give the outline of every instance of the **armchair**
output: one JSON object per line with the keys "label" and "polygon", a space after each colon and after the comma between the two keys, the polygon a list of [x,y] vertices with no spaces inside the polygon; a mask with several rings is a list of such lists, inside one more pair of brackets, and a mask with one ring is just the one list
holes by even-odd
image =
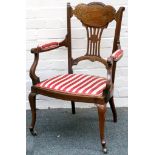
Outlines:
{"label": "armchair", "polygon": [[[32,135],[35,136],[37,132],[34,130],[36,119],[36,95],[38,94],[59,99],[71,101],[72,109],[72,113],[75,114],[75,102],[82,102],[93,103],[97,106],[99,119],[99,124],[101,144],[103,149],[104,153],[107,153],[107,149],[104,134],[105,119],[106,105],[109,101],[113,116],[113,121],[117,123],[117,115],[114,102],[113,95],[114,84],[116,65],[117,61],[123,56],[123,51],[121,48],[119,39],[120,35],[122,16],[123,12],[126,8],[120,7],[117,12],[112,6],[97,2],[93,2],[88,4],[80,4],[75,7],[75,9],[72,8],[68,2],[67,7],[67,34],[64,40],[60,42],[53,42],[44,44],[31,49],[31,51],[34,55],[34,61],[31,67],[30,71],[30,75],[33,84],[29,95],[29,99],[32,115],[32,120],[30,128],[29,128]],[[35,73],[39,58],[39,55],[43,52],[49,52],[62,46],[65,46],[68,50],[68,74],[58,75],[50,78],[40,82],[40,79]],[[71,19],[74,14],[77,18],[81,21],[87,32],[87,50],[86,54],[75,59],[72,58],[72,52],[71,29]],[[77,64],[84,60],[97,61],[101,63],[106,66],[107,72],[107,77],[102,77],[83,74],[74,74],[73,71],[72,66]],[[112,54],[108,58],[104,58],[100,56],[100,48],[101,36],[104,29],[107,28],[109,23],[114,20],[116,21],[116,26]]]}

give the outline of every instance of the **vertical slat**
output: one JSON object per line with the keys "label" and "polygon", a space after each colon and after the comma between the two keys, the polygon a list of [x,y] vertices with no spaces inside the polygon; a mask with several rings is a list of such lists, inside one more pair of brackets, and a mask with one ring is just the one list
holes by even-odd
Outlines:
{"label": "vertical slat", "polygon": [[99,35],[98,50],[98,56],[100,56],[100,45],[102,33],[104,28],[101,28]]}
{"label": "vertical slat", "polygon": [[90,42],[90,40],[89,37],[90,39],[89,34],[89,27],[86,26],[87,34],[87,55],[89,55]]}
{"label": "vertical slat", "polygon": [[[90,39],[90,46],[89,53],[91,56],[92,48],[92,41]],[[92,35],[92,28],[90,26],[90,38]]]}
{"label": "vertical slat", "polygon": [[[94,27],[84,26],[86,27],[87,35],[87,53],[85,54],[95,56],[100,56],[100,44],[102,33],[104,28],[92,28]],[[93,37],[91,36],[95,37],[97,38],[95,40],[91,38]]]}
{"label": "vertical slat", "polygon": [[[93,50],[92,55],[95,55],[95,47],[96,43],[93,39]],[[93,28],[93,32],[94,30],[93,34],[95,37],[96,29],[97,28]]]}
{"label": "vertical slat", "polygon": [[96,55],[99,56],[99,47],[100,49],[99,44],[99,36],[100,28],[98,28],[97,31],[97,38],[98,38],[96,46]]}

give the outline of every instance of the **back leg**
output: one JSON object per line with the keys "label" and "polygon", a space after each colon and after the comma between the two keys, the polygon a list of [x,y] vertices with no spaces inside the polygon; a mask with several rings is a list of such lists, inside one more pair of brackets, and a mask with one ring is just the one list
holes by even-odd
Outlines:
{"label": "back leg", "polygon": [[113,115],[113,121],[116,122],[117,122],[117,114],[115,106],[113,97],[111,97],[109,101],[110,105]]}
{"label": "back leg", "polygon": [[29,129],[32,135],[35,136],[37,135],[36,131],[34,129],[35,124],[36,120],[36,94],[31,92],[29,95],[29,101],[31,109],[32,117],[31,125]]}
{"label": "back leg", "polygon": [[73,114],[77,113],[75,111],[75,102],[73,101],[71,101],[72,110],[72,114]]}

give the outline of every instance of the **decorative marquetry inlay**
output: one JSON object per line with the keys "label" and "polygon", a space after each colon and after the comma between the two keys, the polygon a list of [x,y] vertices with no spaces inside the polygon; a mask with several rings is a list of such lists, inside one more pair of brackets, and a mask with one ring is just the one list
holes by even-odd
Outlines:
{"label": "decorative marquetry inlay", "polygon": [[114,19],[115,19],[116,10],[111,6],[110,5],[106,5],[102,3],[96,2],[92,2],[94,3],[84,4],[82,4],[84,3],[77,5],[73,11],[73,14],[85,25],[93,27],[103,27],[105,26]]}
{"label": "decorative marquetry inlay", "polygon": [[75,16],[79,19],[86,28],[87,32],[87,51],[86,55],[93,56],[100,56],[100,45],[102,33],[104,28],[108,27],[108,23],[115,19],[116,11],[112,6],[97,2],[93,2],[88,4],[83,4],[83,3],[76,6],[74,10],[72,11]]}

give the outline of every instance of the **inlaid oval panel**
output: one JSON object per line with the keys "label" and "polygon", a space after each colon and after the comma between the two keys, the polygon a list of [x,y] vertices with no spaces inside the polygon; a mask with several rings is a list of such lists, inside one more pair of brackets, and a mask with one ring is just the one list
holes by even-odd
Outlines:
{"label": "inlaid oval panel", "polygon": [[102,3],[95,3],[83,4],[84,3],[77,5],[73,11],[73,13],[84,25],[94,27],[103,27],[105,26],[110,22],[115,19],[116,10],[111,6],[109,5],[105,5]]}

